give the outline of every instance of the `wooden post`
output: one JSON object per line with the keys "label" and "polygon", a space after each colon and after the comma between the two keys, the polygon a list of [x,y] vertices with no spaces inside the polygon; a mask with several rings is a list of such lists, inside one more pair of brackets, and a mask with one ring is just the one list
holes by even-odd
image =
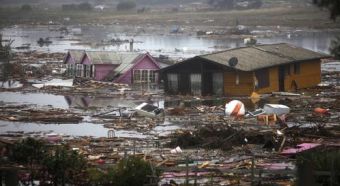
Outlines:
{"label": "wooden post", "polygon": [[252,159],[251,170],[251,185],[254,186],[255,184],[254,176],[255,172],[254,168],[255,166],[255,159],[253,155]]}
{"label": "wooden post", "polygon": [[336,184],[334,183],[336,179],[335,178],[334,162],[334,160],[336,158],[331,158],[331,165],[330,180],[330,186],[334,186]]}
{"label": "wooden post", "polygon": [[186,186],[190,185],[189,184],[189,164],[188,166],[189,162],[189,159],[187,154],[186,159]]}

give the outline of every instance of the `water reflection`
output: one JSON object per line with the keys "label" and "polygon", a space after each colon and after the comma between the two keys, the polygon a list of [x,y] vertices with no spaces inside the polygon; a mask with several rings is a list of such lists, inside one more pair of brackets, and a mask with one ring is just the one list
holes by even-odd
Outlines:
{"label": "water reflection", "polygon": [[[86,122],[78,124],[46,124],[30,123],[14,122],[4,121],[0,121],[0,134],[4,134],[8,132],[14,131],[16,132],[23,131],[26,133],[31,133],[29,132],[35,133],[39,132],[40,133],[48,133],[52,132],[65,135],[76,136],[86,136],[103,137],[107,137],[109,129],[104,127],[103,125],[98,124],[94,124]],[[146,138],[147,136],[135,131],[117,130],[115,133],[116,137],[142,138]]]}
{"label": "water reflection", "polygon": [[50,106],[55,108],[68,109],[69,107],[64,97],[64,96],[50,94],[44,93],[32,93],[12,92],[0,92],[0,101],[8,103],[23,104],[33,104],[39,106]]}

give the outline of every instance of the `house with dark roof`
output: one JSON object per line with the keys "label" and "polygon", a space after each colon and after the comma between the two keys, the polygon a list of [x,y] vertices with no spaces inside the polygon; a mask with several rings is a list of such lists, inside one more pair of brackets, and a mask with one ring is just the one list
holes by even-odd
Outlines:
{"label": "house with dark roof", "polygon": [[133,53],[119,53],[108,51],[85,51],[80,61],[75,64],[74,75],[76,77],[81,77],[93,79],[99,81],[109,81],[118,83],[135,84],[143,84],[147,83],[156,84],[159,82],[159,78],[158,71],[160,67],[159,63],[148,53],[143,54]]}
{"label": "house with dark roof", "polygon": [[253,92],[260,93],[267,93],[277,91],[293,91],[298,89],[316,86],[321,80],[321,59],[329,57],[329,56],[309,50],[284,43],[277,44],[257,45],[246,47],[236,48],[205,55],[197,56],[164,68],[160,70],[162,79],[164,83],[165,92],[169,94],[213,95],[231,95],[229,96],[249,95]]}

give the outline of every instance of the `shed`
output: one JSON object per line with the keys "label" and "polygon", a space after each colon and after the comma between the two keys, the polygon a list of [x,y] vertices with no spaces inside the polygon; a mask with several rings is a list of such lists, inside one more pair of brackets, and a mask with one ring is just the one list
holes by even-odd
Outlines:
{"label": "shed", "polygon": [[321,81],[321,72],[320,68],[321,60],[330,56],[284,43],[275,44],[257,45],[231,49],[205,55],[197,56],[176,64],[172,65],[161,70],[162,78],[164,81],[165,92],[169,94],[213,95],[230,95],[232,96],[249,95],[253,92],[262,93],[267,93],[275,91],[293,91],[301,88],[305,88],[315,86]]}

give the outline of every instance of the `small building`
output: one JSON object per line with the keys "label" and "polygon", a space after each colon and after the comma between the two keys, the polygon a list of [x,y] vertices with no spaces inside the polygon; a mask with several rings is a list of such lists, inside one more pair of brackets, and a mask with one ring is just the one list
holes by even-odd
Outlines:
{"label": "small building", "polygon": [[257,45],[246,47],[236,48],[205,55],[197,56],[162,69],[161,74],[164,84],[165,92],[169,94],[213,95],[223,95],[232,96],[249,95],[253,92],[262,93],[267,93],[277,91],[293,91],[298,89],[316,86],[321,80],[321,59],[325,58],[330,56],[302,48],[283,43],[277,44]]}
{"label": "small building", "polygon": [[76,64],[80,64],[81,61],[85,52],[85,50],[69,50],[65,56],[64,58],[64,62],[62,63],[66,64],[66,74],[70,76],[74,76],[76,71]]}
{"label": "small building", "polygon": [[148,53],[143,54],[133,53],[119,53],[108,51],[85,51],[81,59],[78,63],[74,63],[65,60],[65,64],[66,63],[75,65],[69,65],[70,71],[74,72],[73,76],[77,77],[81,77],[93,79],[99,81],[109,81],[119,83],[131,84],[146,83],[153,83],[157,84],[159,81],[158,71],[160,67],[159,63]]}

